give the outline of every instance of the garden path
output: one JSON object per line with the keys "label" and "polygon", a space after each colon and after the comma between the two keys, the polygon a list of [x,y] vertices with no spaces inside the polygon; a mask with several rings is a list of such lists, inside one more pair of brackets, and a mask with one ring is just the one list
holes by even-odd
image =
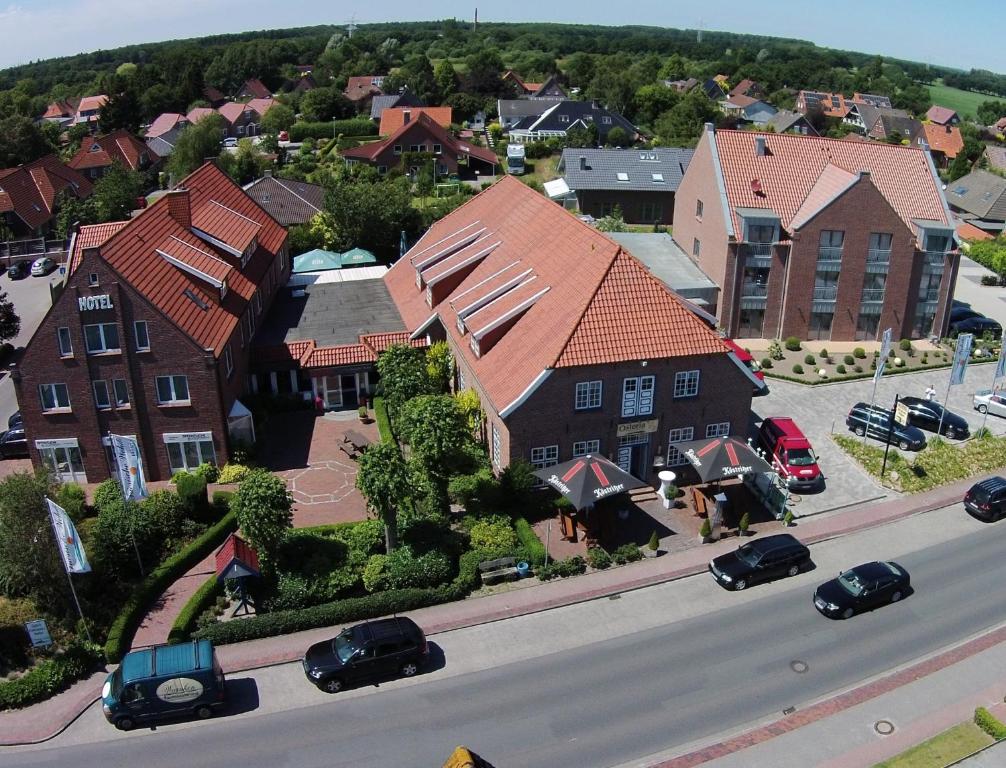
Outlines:
{"label": "garden path", "polygon": [[165,591],[143,619],[133,638],[131,649],[167,642],[169,633],[174,622],[190,598],[214,572],[214,554],[212,553],[193,567]]}

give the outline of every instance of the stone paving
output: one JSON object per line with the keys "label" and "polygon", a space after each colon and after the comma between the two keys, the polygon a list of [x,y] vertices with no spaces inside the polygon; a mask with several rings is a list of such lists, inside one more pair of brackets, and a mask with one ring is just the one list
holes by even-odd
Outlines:
{"label": "stone paving", "polygon": [[187,572],[164,592],[142,621],[132,641],[131,649],[167,642],[172,625],[187,602],[214,572],[214,554],[210,554]]}

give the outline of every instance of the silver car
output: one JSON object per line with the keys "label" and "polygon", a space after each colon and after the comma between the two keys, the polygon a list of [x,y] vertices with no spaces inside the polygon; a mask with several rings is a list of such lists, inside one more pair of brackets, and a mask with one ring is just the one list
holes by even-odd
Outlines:
{"label": "silver car", "polygon": [[1002,417],[1006,417],[1006,390],[1001,390],[994,392],[987,389],[976,392],[973,398],[973,407],[981,413],[988,413]]}

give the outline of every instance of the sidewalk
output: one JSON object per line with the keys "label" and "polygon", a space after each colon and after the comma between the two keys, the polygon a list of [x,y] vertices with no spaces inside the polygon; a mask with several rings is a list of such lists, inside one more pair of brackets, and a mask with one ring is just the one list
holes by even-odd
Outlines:
{"label": "sidewalk", "polygon": [[[582,576],[538,584],[531,579],[516,588],[490,595],[421,609],[410,613],[429,635],[542,611],[665,582],[704,572],[710,557],[737,547],[737,540],[731,537],[717,543]],[[867,504],[802,520],[794,531],[804,543],[815,543],[958,503],[974,479],[946,486],[928,493],[904,497],[880,504]],[[0,713],[0,746],[44,741],[60,733],[99,695],[102,676],[95,676],[51,700],[22,710]],[[307,645],[332,636],[332,627],[328,627],[218,647],[218,654],[225,672],[232,673],[298,660]]]}

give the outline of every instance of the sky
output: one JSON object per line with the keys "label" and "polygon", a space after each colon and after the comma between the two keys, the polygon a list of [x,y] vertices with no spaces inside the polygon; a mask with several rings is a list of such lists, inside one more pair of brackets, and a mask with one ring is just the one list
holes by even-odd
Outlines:
{"label": "sky", "polygon": [[[614,25],[634,24],[769,35],[810,40],[820,45],[967,69],[977,68],[1006,71],[1000,44],[1006,6],[974,0],[885,0],[879,3],[862,0],[840,0],[825,3],[820,0],[747,0],[637,0],[630,4],[584,0],[510,0],[482,6],[479,19],[490,21],[538,21]],[[348,23],[352,17],[359,23],[445,18],[472,19],[477,2],[385,0],[379,4],[323,0],[0,0],[0,68],[35,60],[124,45],[260,29]]]}

